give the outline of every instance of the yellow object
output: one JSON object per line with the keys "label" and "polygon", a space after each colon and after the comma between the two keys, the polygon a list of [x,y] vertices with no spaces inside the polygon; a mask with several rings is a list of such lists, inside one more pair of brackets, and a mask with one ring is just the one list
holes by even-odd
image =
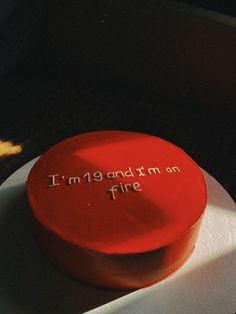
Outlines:
{"label": "yellow object", "polygon": [[11,155],[18,154],[22,151],[22,146],[20,145],[15,145],[9,141],[1,141],[0,139],[0,157],[7,156]]}

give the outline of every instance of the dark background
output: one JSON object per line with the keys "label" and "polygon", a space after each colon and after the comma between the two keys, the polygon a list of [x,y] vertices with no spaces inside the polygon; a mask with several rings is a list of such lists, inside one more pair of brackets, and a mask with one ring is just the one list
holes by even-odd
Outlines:
{"label": "dark background", "polygon": [[[235,199],[236,197],[235,141],[236,137],[235,116],[236,108],[235,104],[236,42],[235,19],[225,20],[220,22],[201,14],[179,10],[164,1],[108,1],[52,1],[49,4],[43,1],[1,1],[0,8],[0,140],[23,145],[23,151],[18,155],[0,158],[0,183],[18,168],[33,158],[41,154],[52,145],[67,137],[87,131],[106,129],[119,129],[150,133],[170,141],[184,149],[199,165],[215,177]],[[229,2],[204,1],[200,2],[184,1],[207,9],[213,11],[235,17],[233,3]]]}

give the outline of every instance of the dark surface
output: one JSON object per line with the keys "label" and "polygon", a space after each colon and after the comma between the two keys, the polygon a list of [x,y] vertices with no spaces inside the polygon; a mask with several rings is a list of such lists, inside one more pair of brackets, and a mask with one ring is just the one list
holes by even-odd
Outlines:
{"label": "dark surface", "polygon": [[[235,115],[236,109],[233,88],[233,59],[235,46],[231,39],[236,33],[232,28],[217,24],[217,34],[210,23],[200,20],[204,33],[210,30],[209,37],[216,41],[220,38],[225,38],[219,47],[225,47],[214,56],[215,60],[207,74],[208,59],[205,63],[206,67],[201,68],[196,81],[187,68],[193,69],[192,64],[184,61],[186,56],[181,59],[175,57],[179,54],[178,41],[169,53],[170,58],[165,59],[161,49],[159,64],[168,66],[154,74],[146,72],[129,71],[129,65],[136,66],[134,61],[142,54],[140,50],[133,60],[133,54],[127,46],[127,54],[131,58],[123,63],[119,61],[114,62],[115,53],[120,51],[112,41],[112,56],[108,61],[108,71],[101,74],[106,57],[110,55],[107,49],[110,45],[106,41],[108,29],[100,47],[94,47],[94,43],[85,43],[79,39],[76,45],[75,36],[69,27],[62,35],[54,30],[60,30],[57,16],[50,15],[49,23],[44,24],[30,54],[16,67],[2,77],[0,88],[0,140],[9,140],[14,143],[23,145],[23,151],[19,155],[0,158],[0,182],[4,181],[11,173],[31,159],[41,154],[52,145],[67,137],[87,131],[106,129],[119,129],[150,133],[170,141],[184,149],[199,165],[215,177],[235,199],[236,197],[236,187],[235,146],[236,138]],[[162,32],[161,47],[167,47],[162,43],[168,42],[168,34],[176,35],[172,31],[175,27],[176,19],[168,22],[170,28]],[[206,44],[208,37],[199,37],[196,46],[204,47],[204,53],[213,48]],[[66,45],[62,47],[63,40],[58,43],[58,39],[66,35],[70,43],[67,56],[63,55]],[[197,60],[195,65],[202,62],[203,55],[190,53],[186,60]],[[218,72],[218,65],[214,68],[215,61],[221,60],[223,54],[228,55],[221,68],[225,73]],[[184,28],[194,27],[197,18],[189,16],[183,23],[190,23]],[[190,86],[185,95],[178,91],[189,82]],[[81,48],[85,54],[85,64],[80,57]],[[128,75],[118,72],[128,67]],[[170,59],[177,67],[168,67]],[[183,41],[188,44],[190,37],[186,37]],[[176,74],[171,82],[172,72]],[[212,52],[207,58],[212,60]],[[179,89],[175,90],[175,81]],[[111,78],[110,73],[117,73]],[[78,60],[73,57],[78,54]],[[92,59],[94,64],[89,66]],[[122,29],[122,35],[126,30]]]}
{"label": "dark surface", "polygon": [[29,55],[35,41],[39,35],[42,24],[42,6],[41,1],[33,0],[26,1],[24,0],[1,0],[0,3],[0,77],[4,77],[10,70],[27,56]]}

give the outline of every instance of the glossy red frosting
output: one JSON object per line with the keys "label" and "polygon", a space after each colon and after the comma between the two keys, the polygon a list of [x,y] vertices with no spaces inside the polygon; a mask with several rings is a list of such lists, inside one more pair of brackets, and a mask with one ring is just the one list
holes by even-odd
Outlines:
{"label": "glossy red frosting", "polygon": [[[120,131],[99,131],[79,135],[65,140],[49,149],[34,165],[27,180],[28,198],[38,225],[35,230],[42,247],[55,263],[74,276],[102,285],[114,287],[134,288],[144,286],[159,280],[173,272],[188,258],[194,247],[203,213],[206,206],[207,194],[205,181],[200,169],[192,159],[178,147],[160,138],[144,134]],[[140,265],[136,272],[129,268],[139,260]],[[150,269],[143,273],[141,280],[137,274],[148,265]],[[116,276],[111,275],[114,269],[119,270]]]}

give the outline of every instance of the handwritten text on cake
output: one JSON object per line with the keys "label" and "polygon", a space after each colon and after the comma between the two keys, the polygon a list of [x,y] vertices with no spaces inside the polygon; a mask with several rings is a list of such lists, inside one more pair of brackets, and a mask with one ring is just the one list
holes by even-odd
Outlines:
{"label": "handwritten text on cake", "polygon": [[[99,170],[92,172],[86,172],[79,176],[73,176],[65,177],[64,175],[56,174],[50,174],[48,177],[49,181],[49,187],[57,187],[62,184],[72,185],[84,183],[100,182],[105,179],[112,180],[131,177],[139,177],[137,178],[148,176],[159,175],[163,173],[170,174],[175,174],[180,173],[181,169],[177,166],[169,166],[162,169],[155,167],[145,168],[142,166],[138,168],[134,169],[129,166],[126,170],[122,171],[111,171],[105,173]],[[142,191],[140,182],[135,181],[131,183],[122,183],[120,182],[110,187],[107,191],[111,200],[116,200],[119,193],[120,194],[127,193],[130,191],[137,192]]]}

